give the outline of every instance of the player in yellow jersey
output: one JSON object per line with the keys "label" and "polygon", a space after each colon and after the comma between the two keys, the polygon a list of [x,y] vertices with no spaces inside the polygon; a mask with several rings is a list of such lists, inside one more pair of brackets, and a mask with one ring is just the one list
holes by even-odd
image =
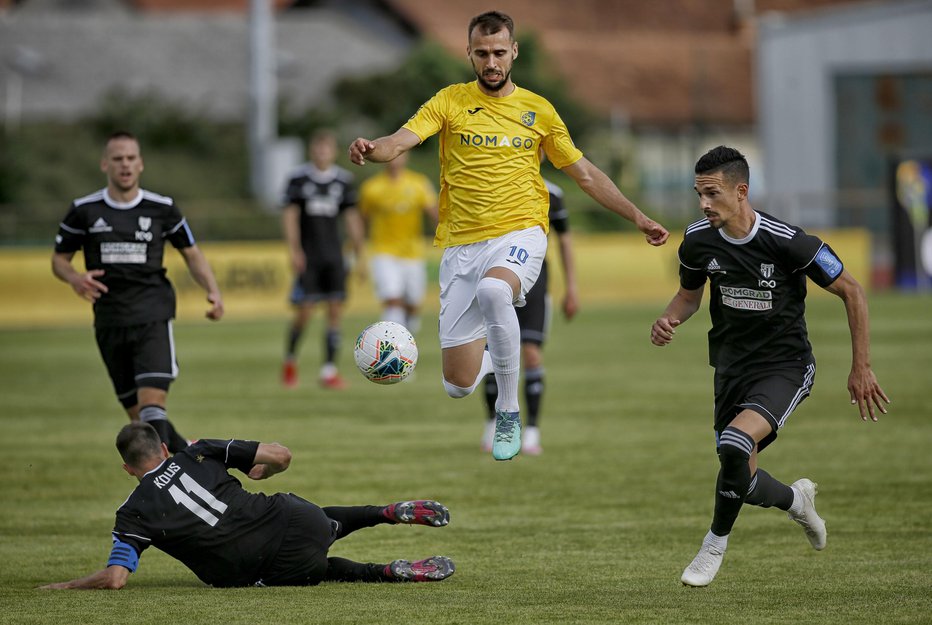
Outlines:
{"label": "player in yellow jersey", "polygon": [[632,204],[606,175],[585,158],[574,145],[563,122],[549,101],[512,83],[512,64],[519,54],[511,17],[493,10],[474,17],[469,24],[467,54],[477,78],[475,82],[451,85],[436,94],[396,133],[373,140],[358,137],[349,147],[350,159],[359,166],[370,160],[384,163],[413,148],[433,134],[440,134],[441,187],[435,244],[445,248],[440,269],[440,336],[444,387],[452,398],[470,394],[489,371],[494,371],[499,391],[496,407],[496,428],[492,452],[495,460],[508,460],[520,452],[521,426],[518,411],[518,386],[520,355],[520,330],[514,306],[523,306],[525,294],[535,284],[546,252],[548,225],[548,193],[540,173],[539,150],[604,207],[633,222],[651,245],[664,245],[670,233]]}
{"label": "player in yellow jersey", "polygon": [[371,262],[370,273],[383,308],[382,319],[403,325],[415,334],[419,328],[419,309],[425,293],[427,272],[424,256],[424,218],[425,212],[435,224],[437,217],[437,195],[428,177],[407,168],[407,153],[388,162],[383,171],[371,177],[361,185],[358,206],[367,224]]}

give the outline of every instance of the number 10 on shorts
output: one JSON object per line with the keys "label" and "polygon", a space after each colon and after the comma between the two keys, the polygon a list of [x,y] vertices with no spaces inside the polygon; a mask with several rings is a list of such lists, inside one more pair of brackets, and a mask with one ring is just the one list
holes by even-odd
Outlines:
{"label": "number 10 on shorts", "polygon": [[521,264],[525,264],[528,259],[529,255],[526,249],[515,246],[511,246],[509,250],[508,256],[511,258],[516,258]]}

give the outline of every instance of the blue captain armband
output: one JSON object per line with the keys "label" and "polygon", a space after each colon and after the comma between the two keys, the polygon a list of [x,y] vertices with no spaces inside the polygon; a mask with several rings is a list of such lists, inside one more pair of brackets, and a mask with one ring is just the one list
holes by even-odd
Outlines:
{"label": "blue captain armband", "polygon": [[131,572],[135,572],[138,566],[139,561],[139,557],[133,546],[115,539],[107,565],[119,565],[125,567]]}
{"label": "blue captain armband", "polygon": [[818,253],[815,259],[816,262],[829,277],[834,279],[839,275],[844,268],[842,263],[827,246],[823,246]]}

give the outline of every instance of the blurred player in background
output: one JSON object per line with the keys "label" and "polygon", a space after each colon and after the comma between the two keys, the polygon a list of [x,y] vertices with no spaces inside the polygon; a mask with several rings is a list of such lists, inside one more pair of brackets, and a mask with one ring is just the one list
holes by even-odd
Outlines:
{"label": "blurred player in background", "polygon": [[[166,240],[179,250],[194,281],[206,291],[210,307],[205,316],[212,320],[220,320],[224,311],[222,298],[216,280],[185,219],[172,199],[141,189],[138,181],[144,168],[139,143],[131,133],[117,131],[107,140],[100,167],[107,177],[107,185],[104,189],[74,201],[59,228],[52,260],[53,274],[71,286],[77,294],[93,303],[96,341],[118,398],[131,419],[150,423],[171,451],[179,451],[188,444],[167,418],[166,405],[168,388],[178,373],[172,325],[176,310],[175,293],[162,264]],[[83,248],[86,271],[80,272],[71,264],[75,253]]]}
{"label": "blurred player in background", "polygon": [[749,169],[745,157],[733,148],[719,146],[701,157],[695,167],[695,186],[705,218],[687,227],[679,250],[680,290],[651,328],[651,342],[660,347],[672,342],[677,328],[699,309],[706,281],[711,282],[710,305],[712,328],[709,334],[710,363],[714,368],[714,431],[720,469],[716,485],[713,521],[699,551],[680,579],[687,586],[710,585],[720,567],[730,533],[744,503],[783,510],[804,529],[811,546],[817,550],[825,548],[827,531],[815,508],[816,484],[805,477],[788,486],[758,467],[758,454],[774,440],[790,415],[809,394],[814,381],[815,363],[804,317],[807,278],[844,301],[852,343],[852,365],[847,384],[852,404],[858,405],[862,419],[878,420],[874,408],[885,414],[887,399],[870,366],[868,312],[864,291],[827,244],[798,228],[753,209],[748,201]]}
{"label": "blurred player in background", "polygon": [[454,562],[439,555],[419,561],[395,560],[386,564],[360,563],[327,555],[332,543],[359,529],[382,524],[417,524],[441,528],[450,522],[447,507],[431,500],[408,501],[380,506],[346,506],[321,508],[291,493],[256,494],[246,491],[228,469],[237,469],[254,481],[268,478],[289,468],[292,455],[282,444],[240,440],[200,440],[172,457],[150,426],[140,423],[124,426],[115,441],[127,472],[140,482],[117,511],[112,537],[113,544],[107,567],[80,579],[46,585],[42,589],[121,589],[138,566],[140,555],[151,546],[182,562],[205,583],[215,587],[316,585],[322,581],[365,582],[420,582],[444,580],[455,572]]}
{"label": "blurred player in background", "polygon": [[352,174],[335,164],[337,145],[335,134],[328,130],[318,130],[312,135],[309,145],[310,161],[290,173],[284,196],[283,230],[295,279],[290,299],[295,309],[293,320],[289,327],[282,376],[284,386],[293,387],[298,383],[297,352],[305,328],[317,303],[324,302],[327,308],[326,328],[324,335],[324,359],[319,378],[324,388],[340,389],[346,386],[336,367],[341,336],[340,329],[343,305],[346,295],[346,267],[340,229],[340,216],[344,216],[344,226],[355,251],[355,270],[361,276],[365,275],[363,252],[363,225],[356,207],[356,195]]}
{"label": "blurred player in background", "polygon": [[383,308],[382,320],[395,322],[405,326],[414,335],[420,327],[419,311],[426,289],[427,274],[424,253],[424,216],[426,212],[434,225],[437,219],[437,196],[427,177],[407,168],[407,153],[385,164],[384,170],[365,181],[360,188],[359,207],[367,226],[372,279]]}
{"label": "blurred player in background", "polygon": [[440,132],[441,184],[436,245],[445,248],[440,269],[440,311],[439,328],[444,388],[451,397],[469,396],[490,371],[494,371],[499,392],[496,404],[496,428],[491,455],[497,460],[508,460],[520,452],[521,438],[518,396],[520,353],[520,330],[514,307],[524,305],[526,295],[537,280],[546,249],[548,194],[540,173],[540,150],[602,206],[635,223],[652,245],[663,245],[669,233],[630,202],[603,172],[589,162],[573,144],[566,127],[552,105],[542,97],[516,86],[511,79],[512,64],[519,54],[512,19],[494,10],[474,17],[469,24],[467,54],[477,78],[475,82],[450,85],[428,101],[394,134],[373,140],[358,137],[348,149],[353,163],[388,162]]}
{"label": "blurred player in background", "polygon": [[[521,358],[524,370],[524,394],[527,413],[527,427],[522,430],[521,452],[532,455],[539,455],[542,451],[538,422],[545,384],[542,348],[550,324],[551,304],[548,288],[548,264],[545,257],[538,280],[526,296],[526,305],[516,309],[520,328],[521,346]],[[575,269],[568,217],[563,198],[563,190],[548,180],[544,180],[550,197],[549,220],[551,230],[556,232],[565,284],[565,293],[562,304],[562,310],[567,320],[572,320],[578,309],[578,302]],[[485,451],[491,451],[495,432],[495,404],[498,392],[494,374],[488,374],[485,383],[485,395],[488,417],[481,445]]]}

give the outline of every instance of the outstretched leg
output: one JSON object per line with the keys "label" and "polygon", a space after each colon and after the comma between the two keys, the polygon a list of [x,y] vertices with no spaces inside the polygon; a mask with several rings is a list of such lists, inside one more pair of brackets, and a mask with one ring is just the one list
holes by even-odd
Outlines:
{"label": "outstretched leg", "polygon": [[342,558],[334,557],[328,557],[328,568],[324,578],[325,581],[345,582],[420,582],[441,581],[451,576],[455,571],[455,564],[451,559],[444,556],[434,556],[426,559],[413,562],[405,560],[396,560],[387,564],[361,563]]}
{"label": "outstretched leg", "polygon": [[430,500],[411,500],[380,506],[332,506],[323,508],[324,513],[338,524],[336,541],[359,529],[385,523],[396,524],[416,524],[437,527],[448,525],[450,517],[449,510],[441,503]]}
{"label": "outstretched leg", "polygon": [[324,507],[323,510],[327,517],[338,523],[336,538],[338,540],[361,528],[372,527],[379,524],[394,522],[383,513],[385,506],[363,505],[365,506],[332,506]]}

